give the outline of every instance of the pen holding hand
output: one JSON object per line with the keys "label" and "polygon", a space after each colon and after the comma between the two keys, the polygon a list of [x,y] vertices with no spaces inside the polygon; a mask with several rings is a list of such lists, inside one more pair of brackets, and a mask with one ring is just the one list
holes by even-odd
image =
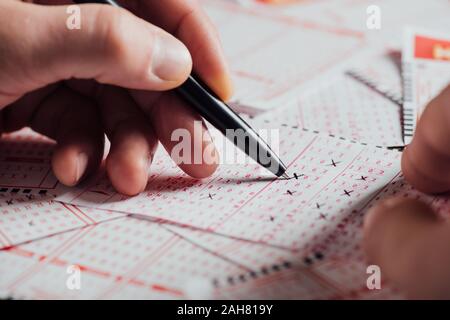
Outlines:
{"label": "pen holding hand", "polygon": [[[228,138],[238,147],[244,151],[247,155],[254,159],[257,163],[266,168],[278,177],[283,176],[288,177],[286,173],[286,167],[265,141],[237,114],[218,97],[201,81],[190,75],[183,84],[179,86],[178,91],[181,96],[203,117],[221,132],[226,135],[227,130],[238,130],[243,133],[239,137],[235,134]],[[94,1],[76,0],[77,3],[87,3],[92,2],[110,5],[114,7],[121,7],[115,0],[98,0]]]}
{"label": "pen holding hand", "polygon": [[[170,152],[175,144],[171,139],[171,134],[175,128],[185,128],[193,134],[193,122],[202,119],[186,103],[170,90],[183,83],[193,70],[223,99],[228,99],[232,91],[229,73],[215,29],[196,1],[175,0],[159,1],[124,1],[127,10],[94,4],[81,4],[81,29],[68,29],[66,23],[68,15],[66,6],[49,6],[42,3],[57,5],[66,2],[54,0],[29,3],[17,1],[1,1],[0,7],[0,103],[3,132],[10,132],[28,126],[58,142],[52,160],[52,168],[57,178],[66,185],[75,185],[98,169],[103,156],[104,132],[111,142],[111,148],[106,160],[106,170],[113,185],[119,192],[129,195],[137,194],[145,188],[147,181],[147,172],[159,141]],[[196,178],[206,177],[216,170],[218,159],[217,152],[215,162],[179,165],[185,172]],[[213,143],[211,139],[192,143],[203,148]],[[207,129],[203,125],[204,136],[208,138]]]}

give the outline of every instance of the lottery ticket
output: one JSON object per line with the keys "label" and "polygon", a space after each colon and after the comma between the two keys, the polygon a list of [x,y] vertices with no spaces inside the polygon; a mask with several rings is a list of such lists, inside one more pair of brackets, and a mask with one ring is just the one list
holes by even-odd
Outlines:
{"label": "lottery ticket", "polygon": [[402,50],[403,82],[404,99],[403,106],[403,131],[406,145],[411,142],[418,120],[425,109],[428,102],[450,83],[450,34],[441,32],[421,30],[409,28],[405,30],[403,52]]}

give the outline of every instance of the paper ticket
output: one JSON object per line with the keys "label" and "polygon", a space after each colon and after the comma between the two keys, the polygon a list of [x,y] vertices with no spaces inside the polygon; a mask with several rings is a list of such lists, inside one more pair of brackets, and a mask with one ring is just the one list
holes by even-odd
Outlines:
{"label": "paper ticket", "polygon": [[405,30],[402,55],[404,100],[403,105],[403,129],[405,144],[410,143],[412,139],[417,122],[423,112],[429,101],[441,91],[450,81],[450,33],[444,34],[442,32],[419,30],[409,28]]}

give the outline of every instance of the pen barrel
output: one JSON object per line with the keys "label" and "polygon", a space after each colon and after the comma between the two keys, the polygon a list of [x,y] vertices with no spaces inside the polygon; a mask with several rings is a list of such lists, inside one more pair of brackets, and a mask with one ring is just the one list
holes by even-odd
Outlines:
{"label": "pen barrel", "polygon": [[115,7],[120,7],[118,3],[114,0],[74,0],[75,3],[82,4],[96,3],[100,4],[104,4],[111,5]]}
{"label": "pen barrel", "polygon": [[178,93],[206,120],[223,134],[228,139],[240,149],[259,164],[267,169],[277,176],[283,175],[286,170],[285,166],[264,140],[236,113],[225,103],[218,98],[211,92],[207,90],[205,85],[191,76],[187,81],[177,88]]}

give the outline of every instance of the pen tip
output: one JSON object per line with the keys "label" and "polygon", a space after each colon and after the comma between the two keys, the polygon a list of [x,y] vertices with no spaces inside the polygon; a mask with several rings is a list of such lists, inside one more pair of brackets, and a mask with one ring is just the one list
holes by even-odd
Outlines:
{"label": "pen tip", "polygon": [[282,174],[282,177],[286,179],[289,179],[290,177],[286,172]]}

